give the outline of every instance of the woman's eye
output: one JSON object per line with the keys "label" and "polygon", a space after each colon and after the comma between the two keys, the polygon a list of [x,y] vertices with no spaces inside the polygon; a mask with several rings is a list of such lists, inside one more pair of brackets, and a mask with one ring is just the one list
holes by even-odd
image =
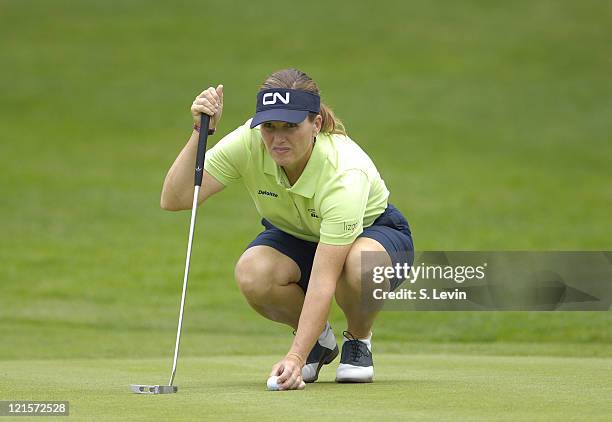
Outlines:
{"label": "woman's eye", "polygon": [[266,130],[285,129],[294,129],[298,128],[298,125],[296,124],[290,124],[290,123],[283,126],[278,127],[278,128],[273,125],[274,124],[269,123],[265,123],[261,126]]}

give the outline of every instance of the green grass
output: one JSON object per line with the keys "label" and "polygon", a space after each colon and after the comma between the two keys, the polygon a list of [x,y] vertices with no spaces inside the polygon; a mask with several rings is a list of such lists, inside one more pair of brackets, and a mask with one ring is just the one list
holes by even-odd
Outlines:
{"label": "green grass", "polygon": [[28,361],[8,364],[0,362],[4,393],[20,399],[70,400],[71,418],[94,420],[276,420],[290,416],[292,420],[323,420],[384,418],[406,420],[561,420],[608,420],[612,407],[609,397],[612,392],[612,381],[603,374],[612,370],[612,359],[580,358],[424,355],[403,354],[379,354],[375,384],[350,385],[334,383],[335,370],[330,367],[323,368],[319,382],[307,386],[304,391],[266,392],[267,367],[276,360],[276,355],[238,357],[216,356],[184,359],[180,364],[179,393],[174,395],[146,396],[127,393],[129,383],[162,384],[166,382],[167,361],[156,359],[119,359]]}
{"label": "green grass", "polygon": [[[611,250],[612,64],[612,4],[604,1],[465,1],[313,2],[296,7],[279,0],[252,2],[196,1],[0,0],[0,195],[0,399],[56,397],[71,400],[78,419],[150,418],[158,415],[256,418],[313,408],[325,418],[383,411],[399,419],[604,419],[611,385],[598,382],[612,358],[611,312],[534,313],[384,312],[377,322],[374,338],[379,382],[368,386],[315,385],[300,393],[277,395],[261,390],[268,367],[285,352],[291,340],[290,329],[263,320],[249,308],[233,282],[233,264],[259,230],[258,217],[242,187],[230,187],[200,210],[193,256],[180,377],[181,394],[171,397],[138,397],[125,394],[129,382],[164,382],[172,351],[187,236],[189,213],[168,213],[158,207],[164,174],[190,133],[189,107],[194,96],[206,86],[224,83],[226,96],[221,135],[249,118],[258,86],[268,73],[287,66],[302,68],[320,84],[324,99],[345,122],[352,137],[372,156],[391,192],[391,201],[409,217],[418,250]],[[336,306],[330,318],[338,334],[346,326]]]}

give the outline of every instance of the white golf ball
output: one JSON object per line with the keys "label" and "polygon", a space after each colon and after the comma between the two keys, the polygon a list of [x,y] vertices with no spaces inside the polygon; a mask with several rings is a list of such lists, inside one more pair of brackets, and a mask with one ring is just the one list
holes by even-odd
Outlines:
{"label": "white golf ball", "polygon": [[271,391],[277,391],[279,390],[279,386],[277,382],[278,376],[272,376],[268,378],[267,383],[267,389]]}

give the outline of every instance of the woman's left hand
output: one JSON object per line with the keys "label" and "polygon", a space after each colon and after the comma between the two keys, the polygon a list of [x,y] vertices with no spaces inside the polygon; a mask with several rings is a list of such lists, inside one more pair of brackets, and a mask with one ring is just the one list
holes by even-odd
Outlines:
{"label": "woman's left hand", "polygon": [[301,371],[302,367],[302,363],[297,359],[290,356],[287,356],[273,366],[270,376],[278,376],[277,383],[281,391],[282,390],[300,390],[305,388],[305,384],[303,380]]}

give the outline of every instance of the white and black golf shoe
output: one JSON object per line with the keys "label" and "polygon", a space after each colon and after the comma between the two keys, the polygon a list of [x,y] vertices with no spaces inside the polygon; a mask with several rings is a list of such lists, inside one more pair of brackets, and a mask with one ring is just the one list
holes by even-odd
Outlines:
{"label": "white and black golf shoe", "polygon": [[315,382],[318,378],[319,372],[322,366],[331,363],[339,353],[339,349],[334,335],[329,322],[327,322],[325,328],[309,354],[307,358],[306,363],[302,369],[302,378],[304,382],[309,383]]}
{"label": "white and black golf shoe", "polygon": [[374,372],[373,365],[373,361],[371,349],[371,335],[366,339],[356,339],[349,331],[343,331],[343,341],[341,359],[339,366],[336,373],[336,382],[343,383],[365,383],[372,382]]}

